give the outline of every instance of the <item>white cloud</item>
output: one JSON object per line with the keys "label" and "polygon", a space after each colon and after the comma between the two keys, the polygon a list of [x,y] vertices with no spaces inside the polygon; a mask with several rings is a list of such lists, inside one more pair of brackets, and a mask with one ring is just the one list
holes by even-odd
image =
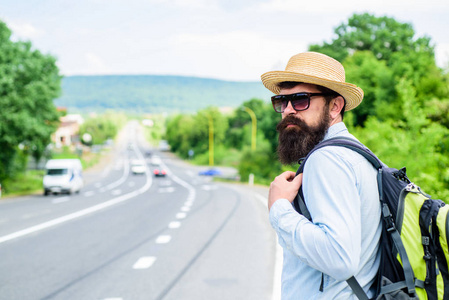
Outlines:
{"label": "white cloud", "polygon": [[215,1],[207,0],[152,0],[157,4],[164,4],[168,6],[184,8],[188,8],[193,9],[191,8],[200,9],[215,9],[218,7],[216,2]]}
{"label": "white cloud", "polygon": [[110,73],[109,69],[101,58],[97,55],[93,53],[85,53],[84,58],[85,56],[86,66],[82,72],[81,70],[81,73],[86,74],[105,74]]}
{"label": "white cloud", "polygon": [[305,12],[322,14],[331,13],[345,13],[357,11],[382,12],[388,14],[391,12],[405,11],[412,12],[432,12],[439,9],[447,10],[449,7],[447,0],[430,0],[426,1],[418,0],[368,0],[364,1],[354,0],[335,1],[323,0],[306,1],[288,0],[272,0],[271,2],[260,4],[260,9],[264,11],[279,12],[300,13],[298,12],[307,13]]}
{"label": "white cloud", "polygon": [[435,46],[435,54],[436,64],[440,67],[445,68],[449,68],[449,43],[442,43]]}
{"label": "white cloud", "polygon": [[44,31],[35,27],[29,23],[19,22],[9,22],[7,25],[12,31],[14,35],[21,39],[32,39],[37,38],[43,35],[44,35]]}
{"label": "white cloud", "polygon": [[299,41],[274,37],[270,37],[260,33],[245,31],[234,31],[220,34],[185,34],[177,37],[177,42],[178,46],[174,49],[181,49],[176,54],[177,57],[184,61],[188,60],[192,61],[191,70],[203,74],[207,72],[209,76],[217,77],[232,80],[258,80],[262,73],[276,69],[283,70],[288,60],[292,55],[307,50],[307,43]]}

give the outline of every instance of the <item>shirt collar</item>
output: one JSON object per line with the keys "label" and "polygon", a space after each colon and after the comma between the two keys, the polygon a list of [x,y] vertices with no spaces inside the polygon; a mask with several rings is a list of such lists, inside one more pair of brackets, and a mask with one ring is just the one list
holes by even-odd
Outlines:
{"label": "shirt collar", "polygon": [[325,135],[323,139],[324,140],[325,140],[329,139],[338,135],[342,135],[344,133],[348,133],[348,130],[346,126],[343,122],[339,122],[335,124],[328,128],[328,130]]}
{"label": "shirt collar", "polygon": [[[339,122],[329,127],[323,139],[323,141],[329,139],[338,135],[345,135],[349,134],[349,132],[346,126],[343,122]],[[303,160],[305,159],[305,157],[298,159],[298,164],[301,165]]]}

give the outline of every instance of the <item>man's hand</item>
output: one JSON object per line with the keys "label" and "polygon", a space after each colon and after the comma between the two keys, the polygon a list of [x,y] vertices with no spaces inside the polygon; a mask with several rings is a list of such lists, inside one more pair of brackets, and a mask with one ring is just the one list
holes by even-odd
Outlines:
{"label": "man's hand", "polygon": [[270,185],[268,200],[268,209],[270,210],[275,201],[282,198],[286,199],[292,202],[295,198],[302,183],[302,179],[303,175],[302,173],[295,177],[295,172],[286,171],[275,178],[273,182]]}

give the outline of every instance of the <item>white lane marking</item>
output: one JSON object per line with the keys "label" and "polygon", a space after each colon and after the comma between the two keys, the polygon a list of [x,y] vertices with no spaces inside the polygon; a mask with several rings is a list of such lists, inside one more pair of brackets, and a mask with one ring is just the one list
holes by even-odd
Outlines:
{"label": "white lane marking", "polygon": [[109,164],[103,171],[101,175],[102,178],[105,178],[108,174],[111,168],[111,167]]}
{"label": "white lane marking", "polygon": [[194,177],[195,173],[193,171],[189,170],[185,171],[185,173],[190,177]]}
{"label": "white lane marking", "polygon": [[[273,278],[273,283],[272,300],[280,300],[281,298],[281,280],[283,261],[283,251],[281,247],[277,241],[277,236],[276,234],[275,246],[276,244],[275,257],[275,262]],[[268,208],[268,201],[267,197],[263,197],[262,195],[255,193],[254,194],[256,197],[262,204],[266,208]]]}
{"label": "white lane marking", "polygon": [[171,222],[170,222],[168,226],[169,228],[173,229],[180,228],[181,226],[181,222],[175,221]]}
{"label": "white lane marking", "polygon": [[160,181],[159,184],[159,186],[168,186],[172,185],[172,182],[169,180],[163,180],[165,181]]}
{"label": "white lane marking", "polygon": [[218,188],[218,186],[214,185],[204,185],[203,184],[202,189],[207,191],[210,190],[214,190]]}
{"label": "white lane marking", "polygon": [[93,196],[95,193],[94,191],[88,191],[84,193],[84,196],[87,197]]}
{"label": "white lane marking", "polygon": [[52,201],[53,204],[57,204],[69,201],[70,200],[70,196],[64,196],[66,197],[62,197],[54,199]]}
{"label": "white lane marking", "polygon": [[187,201],[194,201],[194,200],[196,197],[196,191],[194,187],[178,177],[172,173],[168,167],[163,163],[162,164],[162,165],[166,171],[170,174],[171,179],[180,185],[186,188],[187,189],[189,194],[188,193]]}
{"label": "white lane marking", "polygon": [[256,199],[260,200],[263,205],[267,208],[268,208],[268,198],[262,196],[256,193],[253,194],[258,198]]}
{"label": "white lane marking", "polygon": [[118,195],[119,195],[123,192],[119,189],[115,189],[117,190],[113,190],[112,189],[111,194],[115,196]]}
{"label": "white lane marking", "polygon": [[283,251],[277,240],[275,240],[276,246],[275,262],[273,280],[273,289],[272,300],[280,300],[281,298],[281,280],[283,261]]}
{"label": "white lane marking", "polygon": [[155,242],[158,244],[162,244],[169,243],[171,239],[171,236],[169,235],[161,235],[159,236],[158,236]]}
{"label": "white lane marking", "polygon": [[121,160],[117,161],[114,167],[115,170],[120,170],[122,168],[122,164],[124,164],[124,163],[123,159],[119,159]]}
{"label": "white lane marking", "polygon": [[192,206],[194,201],[187,201],[184,203],[184,207],[185,206],[189,207]]}
{"label": "white lane marking", "polygon": [[171,193],[175,191],[175,188],[173,187],[169,187],[165,188],[160,188],[158,189],[158,193]]}
{"label": "white lane marking", "polygon": [[157,258],[152,256],[148,256],[150,257],[142,257],[133,265],[133,269],[146,269],[152,266],[153,265]]}
{"label": "white lane marking", "polygon": [[127,194],[114,198],[110,200],[76,212],[54,219],[31,227],[9,234],[4,236],[0,236],[0,244],[6,241],[10,240],[30,234],[68,221],[74,219],[93,213],[133,198],[147,191],[151,187],[152,183],[152,177],[148,173],[147,180],[144,186],[139,189]]}
{"label": "white lane marking", "polygon": [[186,206],[183,206],[181,209],[181,211],[186,212],[190,211],[190,207]]}
{"label": "white lane marking", "polygon": [[177,213],[176,216],[177,219],[182,219],[186,218],[187,214],[185,213]]}
{"label": "white lane marking", "polygon": [[[114,188],[120,185],[125,182],[129,174],[129,164],[127,159],[125,159],[123,171],[122,177],[118,180],[106,186],[106,189],[109,190]],[[139,152],[140,156],[139,154],[140,158],[143,158],[142,154]],[[147,175],[149,178],[148,170],[146,170]]]}

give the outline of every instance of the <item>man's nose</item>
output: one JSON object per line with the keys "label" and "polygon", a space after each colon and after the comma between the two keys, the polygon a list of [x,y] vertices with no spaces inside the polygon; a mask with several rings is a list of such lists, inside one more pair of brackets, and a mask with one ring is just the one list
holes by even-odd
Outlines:
{"label": "man's nose", "polygon": [[284,110],[283,114],[286,115],[295,114],[296,112],[296,111],[293,107],[291,101],[288,101],[287,106]]}

